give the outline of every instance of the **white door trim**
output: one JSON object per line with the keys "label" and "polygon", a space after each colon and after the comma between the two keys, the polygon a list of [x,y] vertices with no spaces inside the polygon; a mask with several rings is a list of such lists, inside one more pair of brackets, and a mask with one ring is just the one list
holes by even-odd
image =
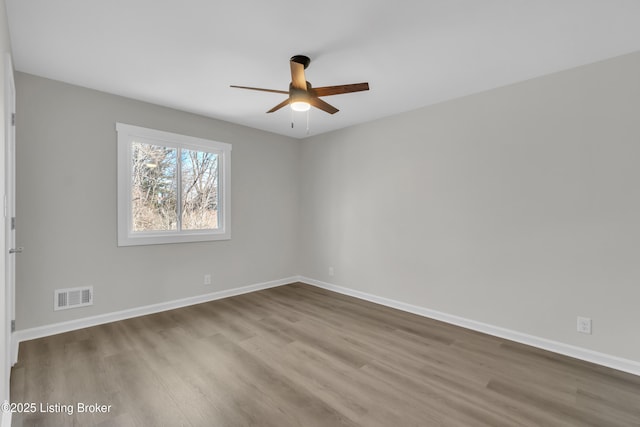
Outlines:
{"label": "white door trim", "polygon": [[5,275],[4,279],[5,287],[5,330],[3,348],[5,352],[6,366],[2,366],[8,383],[4,385],[3,395],[9,398],[9,381],[12,363],[11,353],[13,339],[11,327],[12,321],[15,317],[15,254],[10,254],[9,249],[15,247],[15,230],[10,219],[15,216],[15,129],[13,121],[16,103],[16,95],[12,59],[10,54],[6,52],[4,60],[5,74],[4,78],[5,122],[5,162],[4,166],[5,184],[4,192],[5,238],[4,246],[5,252]]}

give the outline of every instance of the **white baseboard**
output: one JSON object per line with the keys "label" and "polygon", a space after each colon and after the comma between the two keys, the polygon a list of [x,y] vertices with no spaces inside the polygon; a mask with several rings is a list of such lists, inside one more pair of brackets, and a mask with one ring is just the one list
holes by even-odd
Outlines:
{"label": "white baseboard", "polygon": [[11,427],[12,415],[13,414],[9,411],[5,412],[2,412],[2,417],[0,425],[0,427]]}
{"label": "white baseboard", "polygon": [[444,322],[487,334],[517,342],[575,358],[640,376],[640,362],[622,358],[547,339],[472,320],[414,305],[339,286],[302,276],[297,279],[304,283],[357,298]]}
{"label": "white baseboard", "polygon": [[119,311],[63,322],[17,331],[12,334],[12,363],[17,364],[19,343],[25,341],[75,330],[126,319],[174,309],[252,292],[279,286],[299,281],[299,276],[292,277],[209,293],[201,295]]}

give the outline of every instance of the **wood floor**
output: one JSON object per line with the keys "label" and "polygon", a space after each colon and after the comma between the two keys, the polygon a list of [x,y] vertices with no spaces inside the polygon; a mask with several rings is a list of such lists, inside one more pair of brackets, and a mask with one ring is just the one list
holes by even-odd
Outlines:
{"label": "wood floor", "polygon": [[[398,427],[407,426],[640,426],[640,377],[604,368],[298,283],[272,289],[21,343],[18,362],[11,374],[12,401],[70,405],[74,414],[54,413],[14,414],[13,426],[172,426],[332,426]],[[112,405],[109,413],[77,413],[77,403]]]}

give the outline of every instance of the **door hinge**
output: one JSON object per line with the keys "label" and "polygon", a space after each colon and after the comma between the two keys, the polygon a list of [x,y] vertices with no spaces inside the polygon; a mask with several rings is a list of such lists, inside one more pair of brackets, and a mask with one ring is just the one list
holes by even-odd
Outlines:
{"label": "door hinge", "polygon": [[15,230],[16,228],[16,217],[12,217],[11,220],[11,230]]}
{"label": "door hinge", "polygon": [[15,332],[15,320],[11,320],[11,332]]}
{"label": "door hinge", "polygon": [[11,122],[12,126],[15,126],[15,122],[16,114],[14,113],[12,113],[11,118]]}

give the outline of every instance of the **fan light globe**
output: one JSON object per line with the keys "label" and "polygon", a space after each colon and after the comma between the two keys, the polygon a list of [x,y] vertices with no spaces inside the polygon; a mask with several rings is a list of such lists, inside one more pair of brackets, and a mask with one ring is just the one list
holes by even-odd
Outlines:
{"label": "fan light globe", "polygon": [[302,112],[308,111],[310,108],[310,104],[306,102],[301,101],[291,102],[290,106],[292,110]]}

